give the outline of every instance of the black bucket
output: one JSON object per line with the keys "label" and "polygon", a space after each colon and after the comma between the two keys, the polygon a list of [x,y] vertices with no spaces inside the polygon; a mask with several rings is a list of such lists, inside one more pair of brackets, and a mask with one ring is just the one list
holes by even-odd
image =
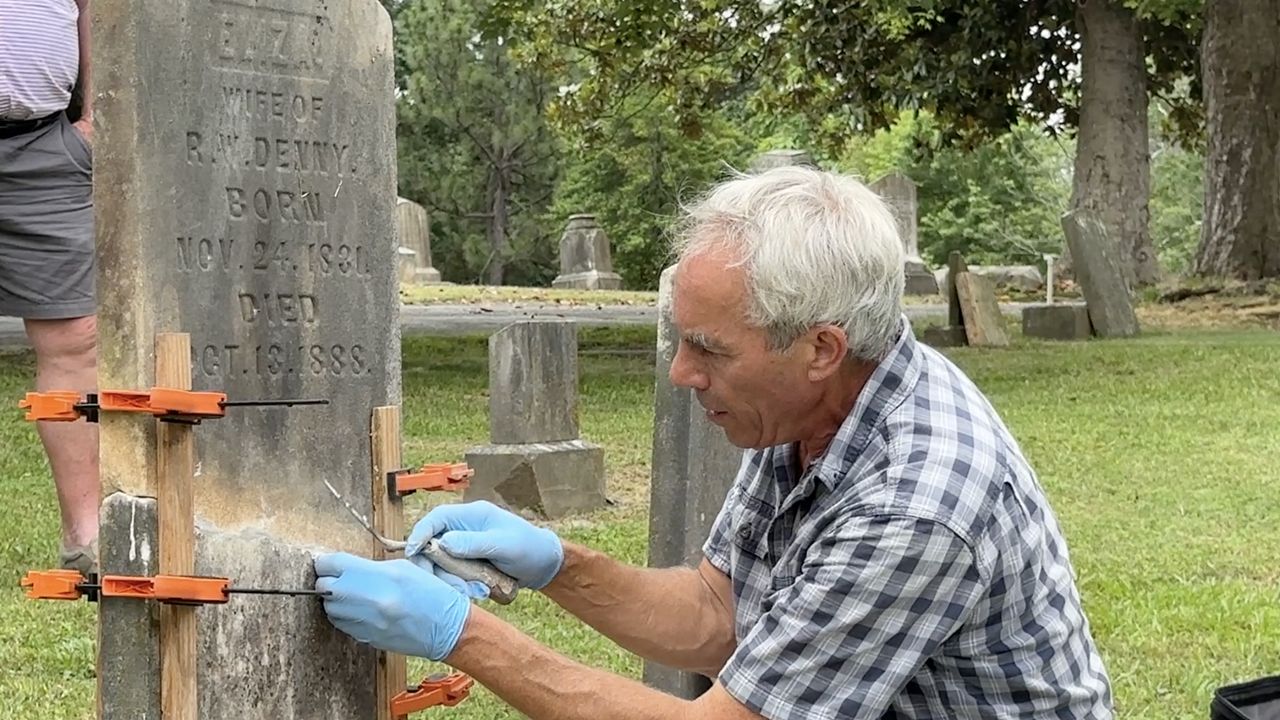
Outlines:
{"label": "black bucket", "polygon": [[1212,701],[1210,720],[1280,720],[1280,675],[1227,686],[1218,689]]}

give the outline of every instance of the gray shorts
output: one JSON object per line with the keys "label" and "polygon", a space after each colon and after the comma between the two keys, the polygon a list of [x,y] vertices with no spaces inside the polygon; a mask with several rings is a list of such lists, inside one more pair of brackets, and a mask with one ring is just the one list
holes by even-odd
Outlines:
{"label": "gray shorts", "polygon": [[95,283],[94,220],[92,200],[92,151],[64,114],[60,113],[57,120],[25,134],[0,138],[0,315],[37,319],[66,319],[95,314]]}

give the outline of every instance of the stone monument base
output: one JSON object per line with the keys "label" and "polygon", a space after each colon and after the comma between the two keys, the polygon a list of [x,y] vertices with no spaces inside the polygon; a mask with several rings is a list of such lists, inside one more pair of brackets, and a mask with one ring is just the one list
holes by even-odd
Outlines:
{"label": "stone monument base", "polygon": [[604,455],[602,447],[579,439],[559,442],[493,445],[471,448],[466,453],[465,460],[475,472],[469,487],[464,494],[463,501],[488,500],[515,510],[533,511],[548,519],[563,517],[569,513],[599,509],[605,505]]}
{"label": "stone monument base", "polygon": [[409,282],[413,284],[423,285],[442,284],[441,274],[436,268],[417,268],[411,273]]}
{"label": "stone monument base", "polygon": [[555,278],[552,284],[555,288],[587,289],[596,290],[622,290],[622,278],[616,273],[610,272],[590,271],[561,275]]}
{"label": "stone monument base", "polygon": [[1056,340],[1087,340],[1093,333],[1086,303],[1037,304],[1023,309],[1022,316],[1022,331],[1024,336]]}
{"label": "stone monument base", "polygon": [[969,344],[964,326],[932,326],[924,328],[921,334],[921,341],[932,347],[961,347]]}
{"label": "stone monument base", "polygon": [[904,266],[905,280],[904,291],[905,295],[938,295],[940,291],[936,277],[927,268],[923,263],[918,261],[908,260]]}

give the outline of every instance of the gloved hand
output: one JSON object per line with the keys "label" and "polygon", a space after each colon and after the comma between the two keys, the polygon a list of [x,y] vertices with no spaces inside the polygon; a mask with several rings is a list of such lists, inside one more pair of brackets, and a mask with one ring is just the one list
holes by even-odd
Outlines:
{"label": "gloved hand", "polygon": [[324,599],[324,608],[333,626],[357,640],[388,652],[441,660],[453,651],[468,618],[471,605],[468,599],[428,571],[404,559],[376,561],[345,553],[331,553],[317,557],[314,564],[317,575],[316,590],[333,593]]}
{"label": "gloved hand", "polygon": [[[522,518],[485,500],[465,503],[437,506],[417,523],[407,540],[406,557],[415,556],[430,538],[439,536],[440,545],[446,552],[459,558],[486,559],[516,580],[523,587],[539,590],[548,585],[560,570],[564,560],[562,542],[552,531],[536,527]],[[459,590],[478,598],[477,589],[436,567],[435,574]]]}

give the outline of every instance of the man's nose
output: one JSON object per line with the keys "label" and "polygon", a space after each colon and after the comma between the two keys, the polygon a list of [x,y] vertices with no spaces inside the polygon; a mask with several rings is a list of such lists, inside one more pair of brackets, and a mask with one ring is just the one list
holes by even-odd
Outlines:
{"label": "man's nose", "polygon": [[683,342],[679,342],[668,374],[670,382],[675,386],[689,388],[699,391],[705,391],[709,385],[709,377],[698,367],[696,362],[691,360]]}

